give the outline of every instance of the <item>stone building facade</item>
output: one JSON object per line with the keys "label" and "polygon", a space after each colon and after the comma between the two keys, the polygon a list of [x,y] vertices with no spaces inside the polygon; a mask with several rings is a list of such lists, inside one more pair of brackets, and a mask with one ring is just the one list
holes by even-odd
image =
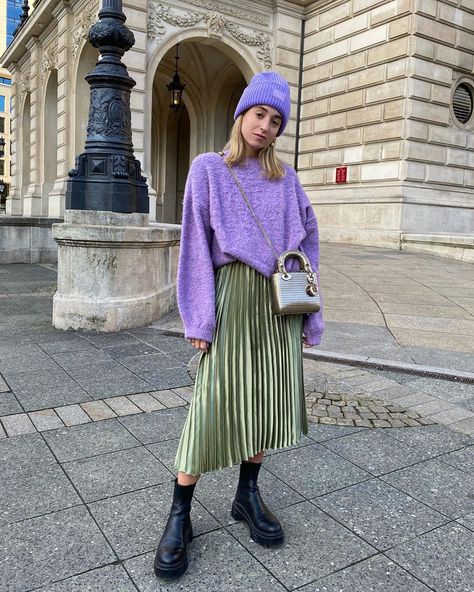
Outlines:
{"label": "stone building facade", "polygon": [[[279,156],[295,166],[318,215],[322,240],[422,250],[474,261],[474,4],[472,0],[194,0],[168,2],[159,0],[126,0],[122,6],[137,43],[123,58],[137,83],[131,95],[133,143],[150,186],[150,220],[179,224],[185,178],[191,159],[201,152],[222,149],[232,123],[232,113],[243,87],[255,72],[270,68],[281,72],[290,82],[293,103],[292,116],[284,136],[278,139]],[[60,218],[64,213],[65,181],[77,154],[83,150],[88,107],[88,86],[83,77],[93,68],[98,54],[86,41],[89,26],[95,21],[99,7],[97,0],[40,0],[1,61],[12,74],[12,186],[7,205],[7,216]],[[169,108],[167,87],[174,73],[176,46],[179,42],[179,76],[186,85],[181,109],[176,116]]]}

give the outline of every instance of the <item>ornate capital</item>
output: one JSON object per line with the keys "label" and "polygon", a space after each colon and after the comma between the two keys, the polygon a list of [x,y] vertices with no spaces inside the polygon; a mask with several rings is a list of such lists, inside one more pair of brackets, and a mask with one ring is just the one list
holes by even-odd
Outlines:
{"label": "ornate capital", "polygon": [[28,72],[24,72],[21,74],[20,83],[19,83],[21,95],[25,95],[26,93],[30,92],[30,73]]}
{"label": "ornate capital", "polygon": [[56,39],[44,52],[42,61],[41,66],[41,80],[43,83],[45,79],[48,72],[58,67],[58,43]]}
{"label": "ornate capital", "polygon": [[92,25],[97,22],[98,4],[96,0],[92,0],[80,14],[76,20],[75,27],[76,29],[73,35],[72,52],[73,59],[76,57],[81,41],[87,39],[89,31]]}

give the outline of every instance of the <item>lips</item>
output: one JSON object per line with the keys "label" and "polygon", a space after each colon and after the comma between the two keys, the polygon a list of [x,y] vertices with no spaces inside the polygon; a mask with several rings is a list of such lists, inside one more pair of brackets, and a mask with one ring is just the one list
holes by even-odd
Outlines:
{"label": "lips", "polygon": [[261,140],[265,141],[266,139],[266,137],[256,133],[254,135]]}

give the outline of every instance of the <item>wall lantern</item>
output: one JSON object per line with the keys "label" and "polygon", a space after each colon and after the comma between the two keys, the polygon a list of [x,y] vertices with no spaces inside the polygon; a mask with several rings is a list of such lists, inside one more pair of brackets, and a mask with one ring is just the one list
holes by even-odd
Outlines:
{"label": "wall lantern", "polygon": [[5,154],[5,148],[6,142],[4,138],[2,136],[0,139],[0,157],[3,157]]}
{"label": "wall lantern", "polygon": [[179,77],[178,70],[178,63],[179,57],[178,53],[179,43],[176,46],[176,54],[175,58],[176,62],[175,72],[172,81],[167,86],[169,92],[170,100],[169,106],[174,112],[178,111],[181,105],[182,98],[182,94],[185,87],[181,82]]}

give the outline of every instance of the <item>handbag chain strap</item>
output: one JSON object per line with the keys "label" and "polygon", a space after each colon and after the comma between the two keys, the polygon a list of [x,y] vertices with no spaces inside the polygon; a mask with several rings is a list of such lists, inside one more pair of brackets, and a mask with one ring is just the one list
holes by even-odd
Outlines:
{"label": "handbag chain strap", "polygon": [[[229,163],[224,160],[224,161],[234,179],[237,186],[240,192],[252,214],[255,220],[266,240],[269,245],[273,251],[278,262],[279,256],[273,244],[269,238],[265,230],[261,224],[245,193],[241,184],[238,178]],[[220,155],[224,158],[224,155],[221,151]]]}

